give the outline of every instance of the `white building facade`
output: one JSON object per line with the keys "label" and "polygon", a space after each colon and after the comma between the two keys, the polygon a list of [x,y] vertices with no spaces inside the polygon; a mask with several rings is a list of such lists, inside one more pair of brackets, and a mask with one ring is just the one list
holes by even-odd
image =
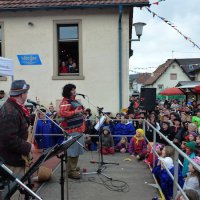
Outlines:
{"label": "white building facade", "polygon": [[[57,10],[46,10],[26,11],[22,10],[14,12],[1,12],[0,15],[2,56],[13,59],[14,63],[14,79],[25,79],[31,86],[28,97],[34,101],[39,98],[41,104],[48,106],[50,102],[57,106],[62,98],[62,89],[65,84],[71,83],[77,85],[77,93],[81,93],[86,95],[85,99],[79,97],[85,106],[95,110],[95,106],[104,107],[105,111],[118,112],[121,107],[128,107],[129,89],[129,79],[128,75],[129,71],[129,49],[130,27],[130,7],[123,8],[121,18],[118,7],[115,8],[93,8]],[[76,64],[78,69],[78,73],[61,73],[59,66],[62,57],[60,48],[66,43],[70,44],[68,48],[77,49],[72,54],[76,55]],[[11,78],[5,79],[0,78],[0,88],[8,93],[11,83]],[[22,59],[32,59],[34,64],[22,64],[19,57]],[[121,47],[119,47],[119,31],[121,31]],[[119,56],[121,50],[121,68],[119,70]],[[40,59],[41,63],[34,63],[34,59]],[[119,17],[121,20],[121,30],[119,30]],[[66,31],[69,31],[68,38],[65,37]],[[119,91],[119,81],[121,83]]]}

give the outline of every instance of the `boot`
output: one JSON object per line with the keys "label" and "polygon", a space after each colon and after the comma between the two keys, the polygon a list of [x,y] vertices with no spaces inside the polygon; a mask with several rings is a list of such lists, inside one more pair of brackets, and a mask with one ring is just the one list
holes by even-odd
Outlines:
{"label": "boot", "polygon": [[78,172],[77,169],[78,157],[68,157],[68,164],[67,162],[68,166],[67,164],[68,168],[68,177],[74,179],[80,179],[81,177],[79,170]]}

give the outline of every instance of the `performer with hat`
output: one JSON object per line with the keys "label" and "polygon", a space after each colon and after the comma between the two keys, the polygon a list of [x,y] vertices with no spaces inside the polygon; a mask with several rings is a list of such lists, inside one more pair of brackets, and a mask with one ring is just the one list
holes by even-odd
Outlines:
{"label": "performer with hat", "polygon": [[[80,102],[75,99],[76,95],[76,86],[73,84],[68,84],[64,86],[62,94],[63,98],[62,102],[60,103],[59,110],[58,112],[59,116],[63,117],[63,122],[62,120],[61,125],[65,130],[65,134],[67,134],[71,136],[76,136],[82,134],[85,130],[85,123],[83,117],[84,108]],[[67,168],[68,172],[68,177],[74,179],[80,179],[81,177],[77,167],[78,159],[80,154],[83,154],[84,151],[82,146],[80,145],[81,144],[83,145],[84,143],[84,138],[82,137],[78,140],[79,144],[76,142],[67,150],[68,160],[68,164]]]}
{"label": "performer with hat", "polygon": [[[10,92],[10,96],[3,105],[0,110],[0,157],[4,159],[4,164],[14,172],[19,177],[24,175],[25,171],[25,161],[21,156],[28,156],[31,150],[31,134],[29,134],[29,113],[28,109],[24,105],[27,98],[28,91],[30,87],[24,80],[16,80],[12,82]],[[11,199],[18,199],[18,195],[14,195]]]}

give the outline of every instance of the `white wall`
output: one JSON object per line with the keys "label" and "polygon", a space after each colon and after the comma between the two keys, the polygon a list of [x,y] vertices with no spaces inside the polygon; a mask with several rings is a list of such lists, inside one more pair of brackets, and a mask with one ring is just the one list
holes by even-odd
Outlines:
{"label": "white wall", "polygon": [[[164,89],[167,88],[175,87],[179,81],[190,81],[190,79],[188,77],[183,71],[181,67],[179,67],[177,63],[172,63],[170,67],[168,67],[168,68],[156,82],[157,83],[154,83],[152,87],[153,87],[157,88],[157,93],[159,93],[158,85],[162,84],[164,85]],[[177,75],[177,80],[170,80],[170,74],[172,73],[176,73]],[[175,68],[171,67],[174,66],[175,66]]]}
{"label": "white wall", "polygon": [[[13,13],[8,13],[0,14],[1,20],[4,24],[5,46],[5,56],[14,60],[14,69],[15,79],[25,79],[31,86],[28,98],[34,100],[37,95],[41,103],[47,106],[51,102],[56,103],[56,100],[61,99],[62,87],[68,83],[74,83],[77,87],[77,92],[87,94],[91,103],[89,103],[83,99],[82,102],[93,110],[96,110],[92,105],[104,107],[106,111],[110,111],[117,112],[119,107],[118,57],[118,10],[112,10],[113,15],[109,10],[102,9],[90,10],[65,10],[57,12],[53,11]],[[52,80],[53,72],[53,20],[67,20],[69,19],[76,19],[82,21],[82,42],[83,70],[84,80]],[[123,97],[123,107],[128,107],[128,52],[128,15],[123,15],[123,44],[122,49],[123,57],[122,61],[123,69],[122,79]],[[17,56],[19,54],[39,54],[42,64],[38,66],[20,66]],[[7,81],[0,81],[0,88],[4,89],[8,92],[11,82],[9,77]],[[28,22],[33,22],[33,27],[28,26]]]}

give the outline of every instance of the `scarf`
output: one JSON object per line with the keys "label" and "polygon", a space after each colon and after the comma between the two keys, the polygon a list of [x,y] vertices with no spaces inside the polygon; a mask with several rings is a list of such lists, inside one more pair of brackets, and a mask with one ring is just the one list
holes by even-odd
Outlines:
{"label": "scarf", "polygon": [[16,103],[20,108],[27,118],[30,116],[30,112],[24,105],[17,102],[15,98],[11,97],[9,97],[9,100]]}
{"label": "scarf", "polygon": [[143,136],[139,137],[135,135],[134,137],[136,140],[136,145],[138,145],[138,142],[142,140],[143,140],[144,137]]}

